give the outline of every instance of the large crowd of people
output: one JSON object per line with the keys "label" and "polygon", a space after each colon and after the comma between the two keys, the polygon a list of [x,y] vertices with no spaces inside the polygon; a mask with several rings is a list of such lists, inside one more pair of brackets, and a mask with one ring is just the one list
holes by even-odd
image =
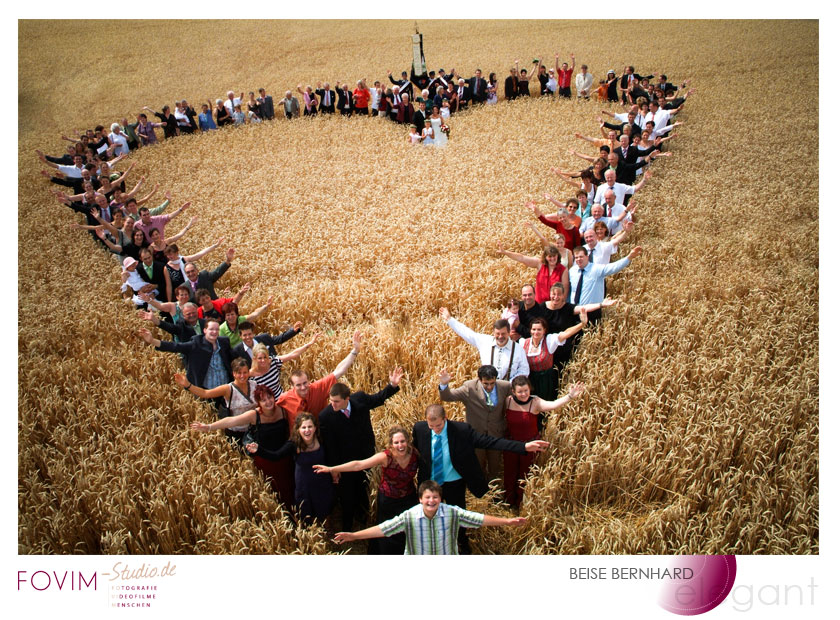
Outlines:
{"label": "large crowd of people", "polygon": [[[514,63],[500,93],[495,72],[484,78],[480,68],[466,80],[455,71],[402,72],[401,77],[367,83],[297,86],[303,105],[289,89],[276,105],[286,119],[332,114],[373,116],[410,126],[409,143],[447,144],[450,117],[470,107],[533,96],[572,100],[572,83],[577,100],[622,101],[625,112],[603,111],[599,137],[574,134],[598,149],[593,154],[575,152],[589,164],[579,170],[551,170],[573,189],[566,198],[544,197],[557,213],[544,213],[532,200],[525,205],[552,236],[532,220],[524,223],[542,241],[543,253],[534,257],[498,246],[499,254],[535,270],[534,279],[521,287],[521,299],[511,299],[488,335],[482,326],[467,326],[440,307],[441,321],[477,350],[476,377],[455,388],[445,366],[436,378],[440,402],[463,402],[466,422],[451,421],[440,403],[427,404],[424,417],[411,428],[390,427],[385,448],[377,453],[371,415],[400,389],[403,369],[393,368],[383,389],[374,394],[353,391],[341,380],[362,352],[363,334],[355,332],[347,356],[326,376],[314,379],[301,369],[284,376],[283,366],[308,352],[321,335],[314,332],[304,344],[282,355],[277,349],[304,330],[299,322],[280,334],[260,333],[255,323],[270,307],[274,298],[246,313],[239,308],[251,285],[246,284],[232,296],[215,288],[236,259],[235,248],[227,248],[222,262],[210,269],[205,258],[223,245],[223,238],[191,254],[180,248],[195,218],[173,235],[166,226],[191,206],[188,201],[168,213],[170,194],[158,206],[148,205],[159,186],[141,196],[147,178],[129,181],[134,163],[121,172],[116,169],[133,150],[154,146],[162,138],[275,119],[275,102],[265,89],[206,101],[198,114],[185,99],[156,111],[145,106],[133,123],[126,119],[67,137],[67,153],[57,156],[37,155],[50,169],[42,174],[65,191],[53,189],[57,200],[85,217],[73,226],[88,231],[94,243],[120,261],[122,297],[152,329],[138,328],[138,338],[158,351],[179,354],[186,372],[174,376],[174,384],[213,404],[218,419],[211,424],[195,421],[194,432],[222,431],[269,479],[278,499],[299,519],[324,523],[338,505],[343,530],[334,536],[337,543],[371,538],[371,553],[469,553],[466,529],[483,525],[523,525],[523,518],[504,519],[466,511],[466,490],[482,498],[493,484],[503,490],[505,503],[517,511],[523,500],[523,484],[536,455],[549,446],[541,437],[548,415],[582,395],[582,382],[560,388],[560,377],[585,329],[601,321],[602,310],[619,302],[607,296],[607,278],[625,269],[642,251],[637,245],[619,260],[612,260],[633,229],[638,195],[652,175],[651,161],[671,154],[662,149],[681,122],[673,120],[694,90],[672,84],[665,75],[640,75],[629,65],[618,78],[613,70],[597,84],[585,63],[575,77],[575,56],[566,64],[556,53],[553,69],[535,60],[530,71]],[[377,525],[352,534],[354,523],[369,524],[366,470],[375,467],[382,471],[377,498]]]}

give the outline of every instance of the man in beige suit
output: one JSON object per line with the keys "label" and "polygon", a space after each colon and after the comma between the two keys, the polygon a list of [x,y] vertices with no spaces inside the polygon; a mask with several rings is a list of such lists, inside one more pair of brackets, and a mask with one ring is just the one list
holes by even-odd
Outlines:
{"label": "man in beige suit", "polygon": [[[456,401],[464,403],[466,422],[478,432],[495,437],[504,437],[506,430],[505,405],[506,399],[511,393],[511,385],[509,381],[497,380],[498,372],[492,365],[482,365],[478,371],[478,378],[467,381],[461,386],[450,390],[449,385],[451,377],[446,369],[442,369],[439,376],[439,389],[441,401]],[[475,452],[482,470],[488,480],[501,479],[502,471],[502,455],[500,451],[492,450],[476,449]]]}

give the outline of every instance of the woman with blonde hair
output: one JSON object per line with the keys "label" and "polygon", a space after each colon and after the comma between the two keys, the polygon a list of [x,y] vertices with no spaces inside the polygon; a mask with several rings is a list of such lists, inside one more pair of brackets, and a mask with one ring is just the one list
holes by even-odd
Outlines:
{"label": "woman with blonde hair", "polygon": [[319,339],[321,333],[315,333],[309,342],[286,354],[271,356],[266,344],[255,342],[252,351],[252,359],[250,373],[251,378],[259,385],[267,386],[278,398],[282,392],[279,378],[283,363],[297,359]]}

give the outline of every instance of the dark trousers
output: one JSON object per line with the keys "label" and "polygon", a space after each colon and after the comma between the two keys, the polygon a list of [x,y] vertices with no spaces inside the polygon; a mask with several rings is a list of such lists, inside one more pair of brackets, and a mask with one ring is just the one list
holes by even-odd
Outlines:
{"label": "dark trousers", "polygon": [[[380,489],[377,499],[377,515],[376,522],[379,524],[394,517],[411,508],[418,502],[415,492],[403,498],[388,498]],[[368,550],[368,554],[381,555],[403,555],[405,550],[405,534],[400,533],[385,538],[372,540]]]}
{"label": "dark trousers", "polygon": [[341,507],[343,531],[352,531],[354,518],[358,516],[359,520],[365,524],[368,506],[367,491],[367,475],[363,472],[346,472],[341,474],[337,490],[338,499]]}
{"label": "dark trousers", "polygon": [[[448,504],[457,506],[466,509],[466,484],[463,478],[455,481],[447,482],[441,485],[442,489],[442,500]],[[471,552],[465,527],[459,527],[458,538],[459,552],[462,554],[470,554]]]}
{"label": "dark trousers", "polygon": [[363,108],[356,107],[354,112],[358,115],[369,115],[368,109],[367,107]]}
{"label": "dark trousers", "polygon": [[341,114],[345,116],[351,116],[352,114],[352,108],[345,107],[340,110]]}
{"label": "dark trousers", "polygon": [[569,87],[559,87],[558,90],[558,95],[563,97],[570,98],[571,96],[571,88]]}

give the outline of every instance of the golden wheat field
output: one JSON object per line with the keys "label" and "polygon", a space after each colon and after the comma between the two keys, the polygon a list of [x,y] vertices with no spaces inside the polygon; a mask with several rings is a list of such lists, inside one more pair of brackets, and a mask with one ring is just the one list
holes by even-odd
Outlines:
{"label": "golden wheat field", "polygon": [[[671,157],[653,164],[654,177],[638,195],[637,226],[621,256],[638,243],[645,253],[610,282],[610,294],[621,300],[597,329],[588,331],[562,382],[585,381],[586,396],[553,415],[544,436],[552,444],[528,480],[522,514],[530,518],[525,528],[476,531],[474,551],[487,554],[813,554],[818,552],[818,264],[816,252],[802,252],[818,242],[818,23],[798,21],[677,21],[656,23],[656,45],[640,43],[651,22],[421,21],[427,64],[505,77],[514,60],[574,55],[598,78],[632,63],[641,74],[666,72],[671,82],[690,77],[697,91],[687,102]],[[277,105],[287,89],[322,81],[382,80],[410,67],[413,21],[123,22],[134,42],[101,54],[83,53],[89,34],[106,22],[19,21],[19,279],[18,546],[23,554],[320,554],[341,552],[320,528],[296,528],[247,459],[231,451],[222,435],[189,434],[191,420],[210,420],[210,408],[174,385],[177,357],[147,349],[132,333],[143,324],[119,296],[119,265],[70,224],[81,217],[54,201],[33,149],[58,155],[64,148],[59,134],[113,122],[185,97],[193,104],[265,86]],[[402,390],[374,418],[378,440],[392,423],[413,424],[437,397],[436,374],[446,365],[456,385],[475,375],[478,355],[436,317],[439,306],[485,334],[506,301],[535,276],[532,270],[496,255],[495,244],[536,255],[540,242],[521,225],[531,219],[525,200],[572,196],[548,168],[580,166],[567,148],[584,149],[573,133],[597,133],[596,114],[608,104],[531,98],[454,114],[448,149],[409,148],[402,127],[374,118],[281,120],[180,138],[130,154],[134,180],[145,175],[201,219],[178,245],[191,254],[223,234],[238,255],[218,288],[253,285],[240,307],[249,313],[273,293],[278,300],[258,322],[259,331],[277,332],[296,320],[327,334],[298,363],[319,378],[346,355],[354,328],[365,333],[365,348],[346,379],[354,390],[377,390],[397,363],[407,371]],[[470,508],[501,514],[499,506],[468,496]],[[199,263],[213,269],[224,257],[218,249]],[[796,89],[777,70],[796,66]]]}

